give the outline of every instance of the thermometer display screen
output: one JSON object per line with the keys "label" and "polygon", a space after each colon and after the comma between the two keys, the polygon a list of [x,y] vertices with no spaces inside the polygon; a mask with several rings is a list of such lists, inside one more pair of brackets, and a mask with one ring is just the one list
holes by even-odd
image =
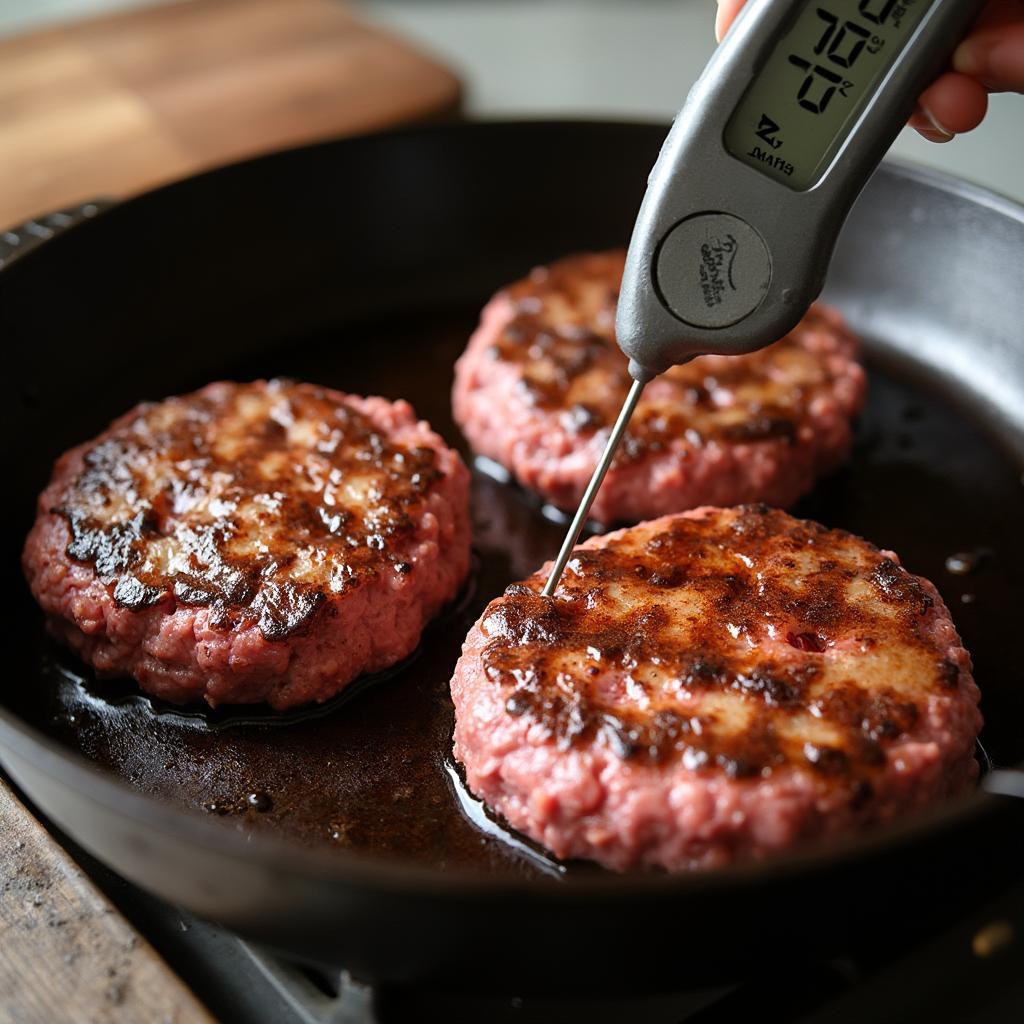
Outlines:
{"label": "thermometer display screen", "polygon": [[723,140],[730,154],[795,190],[806,190],[816,183],[854,125],[856,119],[930,7],[932,0],[810,0],[801,10],[760,69],[726,126]]}

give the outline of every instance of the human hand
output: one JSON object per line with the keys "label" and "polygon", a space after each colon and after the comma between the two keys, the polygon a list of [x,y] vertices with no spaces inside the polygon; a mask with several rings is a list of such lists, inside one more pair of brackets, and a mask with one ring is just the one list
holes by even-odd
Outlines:
{"label": "human hand", "polygon": [[[925,138],[937,142],[947,142],[956,135],[977,127],[986,115],[989,92],[1024,92],[1024,0],[988,0],[974,24],[953,55],[951,69],[940,75],[919,97],[918,107],[908,123]],[[746,0],[718,0],[716,36],[721,40]]]}

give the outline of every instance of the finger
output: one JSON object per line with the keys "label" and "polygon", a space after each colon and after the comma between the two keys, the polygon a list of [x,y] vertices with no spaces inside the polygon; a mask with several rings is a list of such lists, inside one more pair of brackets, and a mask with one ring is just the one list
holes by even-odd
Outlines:
{"label": "finger", "polygon": [[954,135],[972,130],[981,123],[987,110],[987,93],[983,86],[973,78],[954,72],[947,72],[939,77],[919,98],[918,110],[910,122],[921,134],[933,141],[948,141]]}
{"label": "finger", "polygon": [[950,142],[955,136],[936,122],[933,117],[922,108],[918,106],[907,122],[908,126],[912,128],[928,141],[939,143]]}
{"label": "finger", "polygon": [[970,35],[979,30],[994,27],[1003,27],[1019,23],[1024,15],[1024,0],[988,0],[981,12],[975,20]]}
{"label": "finger", "polygon": [[718,8],[715,27],[716,37],[718,41],[722,39],[742,7],[744,6],[745,0],[718,0]]}
{"label": "finger", "polygon": [[1024,22],[1000,27],[990,27],[973,32],[955,51],[952,65],[956,71],[975,78],[991,91],[1007,91],[1024,92]]}

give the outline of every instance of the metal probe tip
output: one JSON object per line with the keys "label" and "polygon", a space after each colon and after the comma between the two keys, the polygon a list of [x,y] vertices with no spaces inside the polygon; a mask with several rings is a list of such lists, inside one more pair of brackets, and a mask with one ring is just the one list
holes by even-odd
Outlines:
{"label": "metal probe tip", "polygon": [[588,516],[591,507],[633,413],[646,381],[634,380],[596,468],[569,528],[542,593],[545,597],[553,596],[562,575]]}

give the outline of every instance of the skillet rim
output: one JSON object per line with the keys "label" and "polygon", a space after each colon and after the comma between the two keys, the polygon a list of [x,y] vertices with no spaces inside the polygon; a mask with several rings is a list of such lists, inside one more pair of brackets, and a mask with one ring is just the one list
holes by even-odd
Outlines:
{"label": "skillet rim", "polygon": [[368,885],[396,892],[434,890],[440,892],[465,891],[477,895],[486,890],[498,896],[514,892],[573,897],[620,895],[624,897],[737,887],[802,877],[815,868],[832,869],[900,844],[941,835],[946,826],[974,824],[978,826],[1011,810],[1013,798],[993,795],[982,790],[948,801],[904,820],[780,855],[765,861],[747,861],[712,870],[675,873],[594,871],[583,876],[520,878],[473,869],[438,869],[372,854],[305,846],[259,830],[244,831],[229,823],[141,792],[73,750],[67,749],[0,705],[0,749],[8,747],[54,781],[148,829],[272,871],[301,875],[316,881],[348,885]]}
{"label": "skillet rim", "polygon": [[[439,869],[360,852],[309,847],[257,830],[244,832],[232,824],[144,793],[28,724],[0,704],[0,762],[6,747],[57,783],[125,818],[224,856],[243,860],[260,867],[339,885],[369,885],[397,892],[419,891],[491,893],[527,892],[569,902],[599,894],[606,898],[728,889],[789,879],[817,868],[828,869],[907,843],[938,836],[957,825],[979,824],[1011,811],[1012,798],[1001,798],[980,790],[901,821],[762,861],[745,862],[714,870],[673,874],[596,872],[580,877],[527,879],[489,873],[478,869]],[[202,179],[228,178],[240,168],[292,158],[296,154],[343,146],[374,144],[379,139],[428,137],[436,141],[449,134],[534,130],[563,132],[581,128],[649,131],[665,127],[661,122],[591,118],[555,119],[524,118],[408,127],[298,146],[223,165],[133,196],[33,247],[0,269],[0,287],[36,260],[63,236],[89,230],[126,207],[152,202]],[[885,159],[880,167],[883,174],[930,187],[1024,225],[1024,206],[1006,196],[951,175],[902,160]]]}

